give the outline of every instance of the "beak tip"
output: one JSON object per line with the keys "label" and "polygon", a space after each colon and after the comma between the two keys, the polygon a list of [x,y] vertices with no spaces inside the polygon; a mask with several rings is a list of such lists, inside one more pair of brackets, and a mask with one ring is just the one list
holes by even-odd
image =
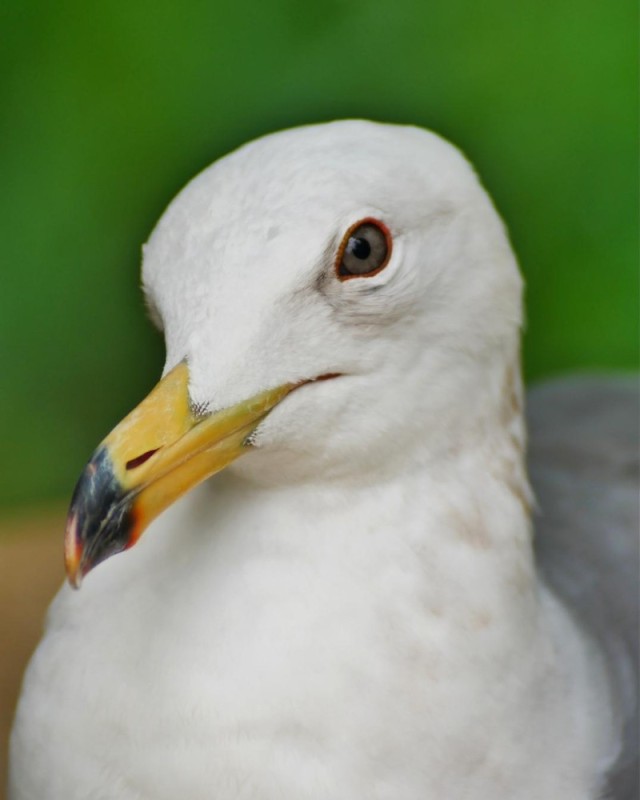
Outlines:
{"label": "beak tip", "polygon": [[77,514],[72,511],[68,517],[64,545],[64,553],[65,567],[68,581],[72,588],[76,589],[80,588],[84,572],[82,563],[83,559],[83,547],[79,540],[77,533],[78,524],[77,519]]}
{"label": "beak tip", "polygon": [[77,590],[81,589],[82,579],[79,574],[75,576],[68,576],[68,582],[70,586],[73,590]]}

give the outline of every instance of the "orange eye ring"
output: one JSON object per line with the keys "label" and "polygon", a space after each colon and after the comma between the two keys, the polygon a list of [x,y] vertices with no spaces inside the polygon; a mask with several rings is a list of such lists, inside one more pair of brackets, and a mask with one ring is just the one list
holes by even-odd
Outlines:
{"label": "orange eye ring", "polygon": [[[376,275],[386,267],[390,259],[392,251],[392,238],[388,227],[378,219],[371,217],[366,217],[350,226],[344,235],[336,255],[335,266],[336,277],[342,282],[356,278],[368,278]],[[371,270],[351,271],[345,263],[345,257],[350,258],[352,265],[354,256],[359,260],[364,262],[373,255],[372,266]],[[364,256],[358,255],[357,250],[358,243],[364,244]],[[352,249],[350,253],[347,249],[350,245]],[[354,236],[360,231],[361,236]],[[356,244],[352,244],[355,240]]]}

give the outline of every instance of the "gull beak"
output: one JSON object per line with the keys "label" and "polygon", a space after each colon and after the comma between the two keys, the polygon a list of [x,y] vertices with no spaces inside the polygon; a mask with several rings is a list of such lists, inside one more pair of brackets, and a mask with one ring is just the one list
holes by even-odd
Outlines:
{"label": "gull beak", "polygon": [[192,408],[188,394],[189,374],[187,365],[183,362],[166,375],[143,401],[115,428],[99,446],[80,477],[74,492],[68,516],[65,540],[65,562],[69,583],[79,589],[82,578],[101,561],[132,546],[155,517],[191,488],[222,469],[247,450],[247,439],[270,410],[299,384],[288,384],[262,393],[234,406],[212,414],[197,414]]}

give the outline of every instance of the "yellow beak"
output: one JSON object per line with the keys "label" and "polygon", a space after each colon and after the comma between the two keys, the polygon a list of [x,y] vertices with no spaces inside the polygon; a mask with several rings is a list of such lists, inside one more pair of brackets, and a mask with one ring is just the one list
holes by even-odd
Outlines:
{"label": "yellow beak", "polygon": [[188,393],[189,375],[186,363],[181,363],[163,378],[150,393],[106,438],[97,449],[78,481],[70,507],[65,538],[65,563],[70,584],[78,589],[84,575],[103,560],[132,546],[152,520],[188,490],[222,469],[246,451],[247,439],[270,410],[300,384],[289,384],[261,393],[237,405],[213,414],[199,415],[192,410]]}

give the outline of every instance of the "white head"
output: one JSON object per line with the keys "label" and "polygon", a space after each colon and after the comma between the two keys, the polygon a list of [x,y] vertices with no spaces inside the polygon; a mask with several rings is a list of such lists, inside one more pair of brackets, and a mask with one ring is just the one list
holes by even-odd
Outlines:
{"label": "white head", "polygon": [[[436,456],[504,427],[505,392],[520,384],[517,362],[521,316],[521,280],[502,223],[468,163],[456,149],[432,133],[417,128],[358,121],[343,121],[288,130],[254,141],[215,163],[194,179],[169,206],[144,249],[143,282],[152,309],[165,330],[168,370],[185,358],[189,365],[191,401],[210,410],[228,407],[273,386],[339,373],[341,378],[308,384],[287,397],[262,423],[254,437],[256,448],[231,468],[271,482],[367,475],[381,467],[396,468]],[[337,255],[346,232],[363,219],[379,220],[389,231],[392,251],[385,267],[372,275],[342,279],[336,270]]]}

